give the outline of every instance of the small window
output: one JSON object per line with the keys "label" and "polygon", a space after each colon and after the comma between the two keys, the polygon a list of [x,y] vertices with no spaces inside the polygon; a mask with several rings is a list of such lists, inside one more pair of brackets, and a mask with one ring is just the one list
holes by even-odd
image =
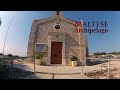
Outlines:
{"label": "small window", "polygon": [[55,25],[55,29],[60,29],[60,25]]}
{"label": "small window", "polygon": [[45,52],[46,50],[46,44],[36,44],[36,49],[34,49],[38,52]]}

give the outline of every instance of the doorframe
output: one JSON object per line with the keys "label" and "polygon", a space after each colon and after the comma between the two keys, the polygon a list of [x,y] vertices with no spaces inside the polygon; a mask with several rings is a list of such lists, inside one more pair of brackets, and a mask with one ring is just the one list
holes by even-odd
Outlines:
{"label": "doorframe", "polygon": [[[62,65],[66,65],[65,52],[65,35],[63,34],[59,34],[60,39],[58,39],[54,38],[55,33],[49,33],[48,36],[48,64],[51,64],[51,46],[52,42],[62,42]],[[60,63],[60,65],[61,65],[61,64]]]}

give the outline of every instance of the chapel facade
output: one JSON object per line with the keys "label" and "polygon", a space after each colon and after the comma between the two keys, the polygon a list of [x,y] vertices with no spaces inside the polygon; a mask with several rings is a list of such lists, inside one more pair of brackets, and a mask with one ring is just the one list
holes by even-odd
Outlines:
{"label": "chapel facade", "polygon": [[[29,38],[27,54],[28,58],[29,57],[33,56],[38,53],[44,53],[45,57],[44,55],[43,61],[47,64],[49,65],[52,64],[71,65],[71,58],[72,56],[76,56],[78,59],[78,65],[82,65],[80,64],[86,65],[86,58],[88,54],[88,43],[87,39],[84,35],[84,33],[76,33],[75,31],[75,27],[76,21],[69,19],[64,17],[62,11],[54,11],[52,16],[47,18],[36,20],[33,21],[31,30]],[[32,61],[32,58],[29,59]]]}

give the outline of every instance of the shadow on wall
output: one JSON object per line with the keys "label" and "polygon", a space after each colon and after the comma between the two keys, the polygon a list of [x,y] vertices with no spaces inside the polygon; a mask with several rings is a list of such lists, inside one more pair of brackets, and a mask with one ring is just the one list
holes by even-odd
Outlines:
{"label": "shadow on wall", "polygon": [[65,45],[66,43],[65,47],[66,51],[65,49],[66,53],[65,51],[66,55],[67,56],[65,56],[67,60],[69,57],[70,50],[74,55],[77,55],[76,49],[75,51],[72,47],[78,47],[79,45],[79,43],[78,42],[73,39],[75,38],[73,38],[69,35],[67,35],[66,37],[66,41]]}
{"label": "shadow on wall", "polygon": [[79,44],[77,41],[74,41],[76,40],[69,35],[67,35],[66,38],[66,44],[69,44],[69,46],[77,47]]}

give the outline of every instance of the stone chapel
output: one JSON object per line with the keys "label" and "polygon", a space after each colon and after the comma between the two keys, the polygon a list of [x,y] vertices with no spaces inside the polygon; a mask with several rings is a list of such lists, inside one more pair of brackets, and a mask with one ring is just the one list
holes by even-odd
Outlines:
{"label": "stone chapel", "polygon": [[[52,16],[47,18],[36,20],[33,21],[31,30],[29,38],[27,54],[28,57],[34,56],[35,54],[40,52],[45,54],[44,58],[43,58],[45,63],[49,65],[52,64],[70,65],[71,65],[71,58],[72,56],[76,56],[78,59],[78,65],[82,65],[80,64],[86,65],[86,58],[88,54],[88,43],[87,39],[84,35],[84,33],[76,33],[75,30],[75,25],[76,21],[69,19],[64,17],[62,11],[54,11]],[[30,58],[31,60],[32,62],[32,58]]]}

